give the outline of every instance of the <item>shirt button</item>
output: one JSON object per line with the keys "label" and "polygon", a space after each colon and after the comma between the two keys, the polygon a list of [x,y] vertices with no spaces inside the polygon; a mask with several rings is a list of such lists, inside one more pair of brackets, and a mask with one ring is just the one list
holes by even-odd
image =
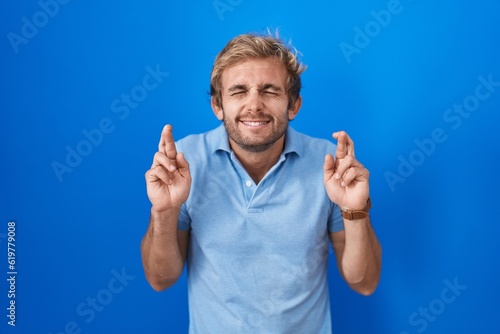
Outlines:
{"label": "shirt button", "polygon": [[252,185],[252,183],[249,179],[247,182],[246,180],[246,185],[247,187],[251,187]]}

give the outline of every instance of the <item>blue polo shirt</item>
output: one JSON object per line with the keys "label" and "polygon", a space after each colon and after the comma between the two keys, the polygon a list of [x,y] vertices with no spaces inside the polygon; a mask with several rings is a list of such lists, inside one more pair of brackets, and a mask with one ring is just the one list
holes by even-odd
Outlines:
{"label": "blue polo shirt", "polygon": [[189,197],[182,207],[178,226],[179,230],[190,230],[190,239],[187,262],[190,323],[190,334],[259,333],[331,333],[330,306],[327,279],[327,265],[329,241],[328,233],[343,230],[343,223],[339,208],[328,199],[323,183],[323,165],[325,153],[335,153],[335,145],[327,140],[309,137],[288,127],[285,137],[285,147],[278,161],[256,185],[231,150],[226,129],[222,126],[203,134],[191,135],[176,142],[178,151],[183,152],[190,165],[192,184]]}

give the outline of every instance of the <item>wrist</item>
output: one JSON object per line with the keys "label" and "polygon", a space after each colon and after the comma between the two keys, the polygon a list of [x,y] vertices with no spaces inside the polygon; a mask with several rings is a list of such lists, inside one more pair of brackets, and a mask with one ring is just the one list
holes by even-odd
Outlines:
{"label": "wrist", "polygon": [[153,206],[151,208],[150,217],[151,215],[151,220],[156,221],[165,221],[172,217],[173,216],[177,217],[179,215],[180,211],[180,207],[171,207],[167,208],[157,209]]}
{"label": "wrist", "polygon": [[368,217],[369,211],[371,208],[371,201],[369,196],[366,203],[366,204],[364,208],[360,210],[355,210],[343,208],[340,208],[341,212],[343,218],[349,220],[354,220],[363,219],[367,217]]}

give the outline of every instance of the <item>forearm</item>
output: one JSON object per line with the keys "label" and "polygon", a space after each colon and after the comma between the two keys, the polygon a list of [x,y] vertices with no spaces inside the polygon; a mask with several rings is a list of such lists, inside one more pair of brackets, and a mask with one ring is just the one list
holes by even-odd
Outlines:
{"label": "forearm", "polygon": [[345,232],[345,246],[341,263],[343,274],[346,280],[353,289],[360,293],[368,295],[374,291],[379,281],[381,269],[381,247],[371,226],[369,217],[364,219],[354,220],[344,220]]}
{"label": "forearm", "polygon": [[185,259],[179,246],[177,235],[177,226],[179,210],[171,210],[159,213],[152,209],[149,226],[141,244],[142,261],[146,277],[148,281],[155,290],[160,291],[169,287],[175,283],[182,273]]}

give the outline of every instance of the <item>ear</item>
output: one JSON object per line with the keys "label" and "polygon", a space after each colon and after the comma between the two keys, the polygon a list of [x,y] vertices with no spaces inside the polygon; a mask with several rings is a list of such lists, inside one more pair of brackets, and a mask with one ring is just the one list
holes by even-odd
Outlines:
{"label": "ear", "polygon": [[213,95],[211,98],[211,106],[214,113],[217,118],[222,121],[223,119],[223,109],[220,107],[216,105],[215,101],[215,97]]}
{"label": "ear", "polygon": [[297,99],[293,105],[288,111],[288,118],[289,120],[293,120],[295,118],[299,111],[301,107],[302,103],[302,97],[299,95]]}

